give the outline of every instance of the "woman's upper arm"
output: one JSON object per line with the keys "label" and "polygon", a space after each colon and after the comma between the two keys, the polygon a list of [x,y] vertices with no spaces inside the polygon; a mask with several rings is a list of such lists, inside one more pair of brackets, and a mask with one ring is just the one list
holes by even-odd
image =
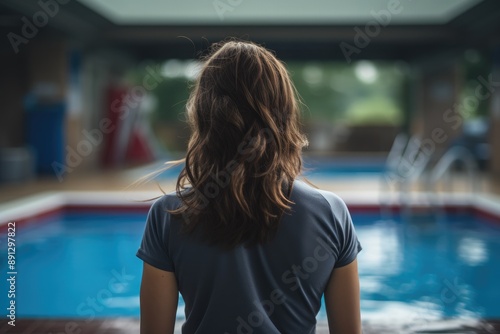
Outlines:
{"label": "woman's upper arm", "polygon": [[325,301],[329,325],[330,333],[353,334],[358,334],[362,333],[360,314],[360,293],[357,260],[351,261],[351,263],[333,270],[325,291]]}
{"label": "woman's upper arm", "polygon": [[141,318],[140,320],[141,334],[158,333],[173,333],[174,329],[178,302],[178,288],[174,272],[165,271],[152,266],[144,262],[142,279],[140,293],[140,308]]}

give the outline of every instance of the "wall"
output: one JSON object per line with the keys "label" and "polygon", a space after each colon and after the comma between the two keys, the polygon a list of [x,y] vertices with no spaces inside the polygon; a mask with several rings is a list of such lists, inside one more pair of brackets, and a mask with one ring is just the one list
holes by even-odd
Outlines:
{"label": "wall", "polygon": [[22,99],[27,89],[25,62],[25,55],[16,55],[10,48],[0,54],[0,101],[1,105],[0,112],[0,148],[5,147],[18,147],[24,145],[24,121]]}
{"label": "wall", "polygon": [[[500,179],[500,86],[497,86],[493,92],[493,96],[491,100],[490,109],[491,120],[490,139],[491,165],[490,169],[492,173],[495,177]],[[500,82],[500,59],[498,59],[498,62],[495,66],[493,72],[493,79],[492,81],[496,83]]]}
{"label": "wall", "polygon": [[415,115],[411,127],[411,132],[425,142],[425,152],[432,156],[431,161],[436,161],[462,132],[462,123],[458,118],[458,109],[456,106],[458,102],[460,89],[462,83],[461,78],[460,68],[458,60],[451,58],[430,59],[425,63],[416,66],[418,74],[416,80],[416,97],[415,101],[416,107]]}

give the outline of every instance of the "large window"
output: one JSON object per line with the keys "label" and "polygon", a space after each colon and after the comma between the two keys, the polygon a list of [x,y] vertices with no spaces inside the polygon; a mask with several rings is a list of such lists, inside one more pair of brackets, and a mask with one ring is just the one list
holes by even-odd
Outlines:
{"label": "large window", "polygon": [[[311,136],[311,149],[316,150],[331,150],[336,148],[332,145],[336,140],[332,135],[346,133],[345,129],[360,127],[399,127],[403,121],[402,97],[404,84],[406,79],[406,66],[402,63],[383,63],[367,61],[354,62],[350,65],[340,62],[288,61],[286,64],[303,103],[303,122],[308,132],[323,135],[317,142],[315,136]],[[168,150],[184,150],[189,133],[183,114],[190,89],[201,65],[195,60],[169,60],[160,65],[163,80],[151,93],[154,103],[150,119],[152,127],[160,143]],[[316,131],[315,127],[321,127],[320,131]],[[135,74],[140,77],[141,72]]]}
{"label": "large window", "polygon": [[305,120],[332,122],[340,122],[347,125],[387,125],[400,126],[403,119],[403,113],[401,101],[402,90],[405,78],[405,67],[401,64],[392,64],[376,63],[368,61],[360,61],[349,65],[344,63],[322,62],[291,62],[287,63],[289,69],[300,96],[307,107],[304,114]]}

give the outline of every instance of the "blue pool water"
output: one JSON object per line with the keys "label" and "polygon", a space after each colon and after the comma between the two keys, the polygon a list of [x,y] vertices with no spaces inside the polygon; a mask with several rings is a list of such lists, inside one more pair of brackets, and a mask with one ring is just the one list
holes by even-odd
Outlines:
{"label": "blue pool water", "polygon": [[[368,159],[359,157],[355,158],[340,158],[336,159],[328,158],[320,158],[304,157],[304,176],[315,178],[321,178],[325,177],[329,178],[336,177],[343,177],[347,176],[351,177],[360,176],[377,176],[385,171],[385,159],[375,158]],[[161,174],[161,178],[177,178],[182,168],[182,165],[178,166],[175,166]],[[138,174],[142,176],[161,168],[162,163],[142,169]]]}
{"label": "blue pool water", "polygon": [[334,177],[343,177],[347,175],[350,177],[357,176],[375,176],[379,175],[385,171],[385,159],[373,158],[369,159],[360,157],[354,158],[320,158],[304,157],[304,175],[308,177],[325,177],[329,178]]}
{"label": "blue pool water", "polygon": [[[359,264],[363,318],[446,318],[451,317],[500,318],[500,290],[498,286],[500,274],[500,224],[481,221],[468,214],[455,215],[439,221],[383,222],[374,214],[352,214],[363,249],[359,256]],[[142,262],[134,256],[142,236],[145,214],[61,214],[17,229],[17,268],[16,301],[18,317],[76,317],[90,320],[98,317],[139,316],[139,290]],[[0,269],[5,278],[7,270],[5,235],[0,235],[2,259]],[[5,310],[8,290],[6,279],[2,279],[0,285],[0,307]],[[323,308],[317,318],[326,318]],[[182,302],[177,315],[183,317]]]}

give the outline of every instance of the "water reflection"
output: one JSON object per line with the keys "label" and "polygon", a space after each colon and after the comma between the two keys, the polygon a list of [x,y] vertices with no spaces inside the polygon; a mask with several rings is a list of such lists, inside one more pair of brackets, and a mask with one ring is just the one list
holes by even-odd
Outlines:
{"label": "water reflection", "polygon": [[459,242],[458,250],[457,251],[461,261],[471,266],[476,266],[482,264],[488,260],[488,252],[484,241],[477,238],[471,237],[463,237]]}
{"label": "water reflection", "polygon": [[445,221],[418,221],[402,222],[388,221],[368,224],[368,217],[359,217],[356,230],[364,249],[360,254],[358,259],[359,263],[363,320],[371,319],[410,322],[434,322],[439,319],[452,318],[464,320],[486,318],[500,319],[500,291],[497,287],[500,274],[500,231],[498,227],[479,222],[470,216],[447,217]]}

